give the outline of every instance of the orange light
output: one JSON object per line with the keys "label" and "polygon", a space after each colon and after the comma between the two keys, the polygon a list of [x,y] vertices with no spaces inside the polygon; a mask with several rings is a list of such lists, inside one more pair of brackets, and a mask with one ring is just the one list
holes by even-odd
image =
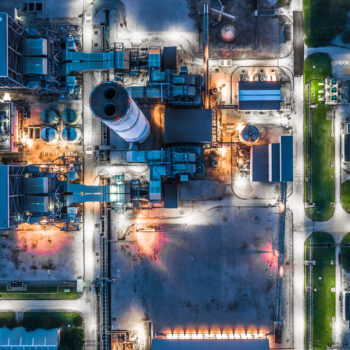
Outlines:
{"label": "orange light", "polygon": [[285,204],[283,202],[279,202],[279,213],[282,214],[285,212]]}
{"label": "orange light", "polygon": [[279,273],[280,278],[283,278],[284,270],[283,266],[280,266]]}

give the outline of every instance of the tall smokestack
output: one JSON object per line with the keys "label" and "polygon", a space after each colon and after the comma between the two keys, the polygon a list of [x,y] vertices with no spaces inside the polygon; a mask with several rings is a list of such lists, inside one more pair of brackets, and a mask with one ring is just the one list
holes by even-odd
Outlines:
{"label": "tall smokestack", "polygon": [[95,116],[100,119],[110,128],[126,141],[132,143],[143,143],[148,137],[150,133],[150,125],[148,120],[130,97],[126,89],[118,83],[106,81],[99,84],[92,91],[90,97],[90,107]]}

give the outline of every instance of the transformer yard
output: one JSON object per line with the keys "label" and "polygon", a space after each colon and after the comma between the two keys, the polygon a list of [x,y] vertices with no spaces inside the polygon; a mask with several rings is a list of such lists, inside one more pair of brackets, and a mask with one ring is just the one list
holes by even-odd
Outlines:
{"label": "transformer yard", "polygon": [[[302,37],[293,32],[293,16],[300,12],[298,1],[283,2],[275,0],[242,1],[236,0],[129,0],[0,1],[0,311],[4,314],[14,312],[17,327],[0,335],[0,345],[18,346],[14,334],[22,331],[35,345],[41,333],[28,333],[37,328],[51,329],[54,345],[41,344],[43,349],[162,350],[212,349],[235,350],[302,349],[296,327],[302,327],[298,295],[294,293],[295,281],[300,282],[300,266],[295,276],[295,228],[304,225],[303,171],[303,124],[302,76],[295,72],[295,60],[302,61],[303,52],[295,51]],[[27,312],[42,315],[77,313],[83,322],[68,320],[66,326],[53,322],[29,329],[25,324]],[[68,336],[81,341],[64,345]],[[4,327],[14,328],[4,321]]]}

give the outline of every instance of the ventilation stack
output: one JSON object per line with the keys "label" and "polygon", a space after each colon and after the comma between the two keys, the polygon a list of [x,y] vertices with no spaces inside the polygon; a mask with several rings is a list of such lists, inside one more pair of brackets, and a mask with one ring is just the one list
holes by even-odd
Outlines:
{"label": "ventilation stack", "polygon": [[106,81],[101,83],[94,88],[90,96],[90,107],[95,116],[100,119],[110,128],[126,141],[132,143],[143,143],[148,137],[150,133],[150,124],[142,112],[130,97],[126,89],[118,83]]}

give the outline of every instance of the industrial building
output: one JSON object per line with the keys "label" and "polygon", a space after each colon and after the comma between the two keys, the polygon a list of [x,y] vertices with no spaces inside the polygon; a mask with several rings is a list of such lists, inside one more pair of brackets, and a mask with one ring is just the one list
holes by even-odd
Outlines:
{"label": "industrial building", "polygon": [[212,140],[212,111],[207,109],[166,109],[164,116],[164,141],[166,144],[187,143],[211,144]]}
{"label": "industrial building", "polygon": [[238,92],[239,96],[238,99],[238,106],[239,110],[280,110],[281,97],[280,90],[281,86],[279,81],[239,81],[238,86]]}
{"label": "industrial building", "polygon": [[37,329],[33,331],[27,331],[22,327],[18,327],[11,330],[7,328],[0,328],[0,349],[3,350],[8,349],[25,350],[29,349],[52,350],[57,350],[59,346],[59,329],[53,329],[47,330],[41,329]]}
{"label": "industrial building", "polygon": [[268,339],[240,340],[217,340],[213,339],[207,340],[178,340],[156,339],[152,339],[152,349],[155,350],[221,350],[269,350],[269,343]]}
{"label": "industrial building", "polygon": [[[57,266],[50,261],[69,253],[82,265],[83,274],[79,274],[77,288],[83,295],[75,310],[84,315],[84,330],[89,336],[84,345],[85,349],[118,350],[267,350],[276,323],[276,342],[281,344],[281,328],[285,321],[283,274],[284,259],[285,213],[276,214],[270,207],[240,206],[245,199],[253,201],[261,183],[275,183],[263,187],[262,195],[278,187],[281,201],[286,206],[287,183],[293,182],[293,135],[281,136],[278,143],[269,141],[286,132],[274,119],[270,124],[256,123],[260,112],[267,111],[264,119],[282,115],[286,87],[270,66],[268,75],[259,68],[238,67],[236,77],[231,48],[237,43],[251,42],[242,39],[244,28],[254,19],[254,30],[262,31],[267,23],[274,33],[264,32],[273,42],[280,35],[276,4],[265,9],[262,0],[252,5],[248,0],[242,16],[230,14],[233,4],[221,5],[205,2],[194,17],[192,8],[187,12],[193,16],[189,27],[175,26],[169,31],[147,32],[140,21],[127,21],[129,3],[125,3],[125,15],[116,9],[102,8],[99,1],[86,2],[73,17],[51,19],[43,9],[44,2],[27,2],[15,17],[0,11],[0,90],[10,95],[10,102],[0,95],[0,230],[7,230],[18,246],[4,245],[17,266],[15,254],[32,254],[32,260],[44,261],[44,254],[36,256],[33,252],[36,240],[29,240],[45,226],[56,229],[59,243],[51,240],[51,230],[45,238],[51,249],[45,262],[27,264],[38,281]],[[27,332],[21,328],[0,330],[0,347],[59,349],[59,330]],[[237,182],[246,191],[256,192],[250,198],[238,195],[234,187]],[[265,49],[266,38],[259,34],[253,44],[256,49]],[[71,245],[74,240],[81,244],[81,256]],[[218,53],[213,33],[222,42]],[[62,8],[78,6],[65,0]],[[195,333],[189,333],[190,323],[196,323]],[[180,191],[184,186],[188,195],[180,198]],[[174,330],[183,321],[183,333]],[[207,324],[207,332],[201,333],[201,324]],[[141,31],[133,33],[134,22]],[[34,234],[28,227],[40,227]],[[194,26],[195,32],[185,32]],[[241,47],[244,56],[249,52]],[[217,322],[219,331],[213,332]],[[226,324],[231,334],[225,333]],[[243,10],[241,2],[236,9]]]}
{"label": "industrial building", "polygon": [[280,136],[280,143],[276,143],[261,145],[253,145],[251,149],[251,180],[259,182],[293,182],[293,136]]}

